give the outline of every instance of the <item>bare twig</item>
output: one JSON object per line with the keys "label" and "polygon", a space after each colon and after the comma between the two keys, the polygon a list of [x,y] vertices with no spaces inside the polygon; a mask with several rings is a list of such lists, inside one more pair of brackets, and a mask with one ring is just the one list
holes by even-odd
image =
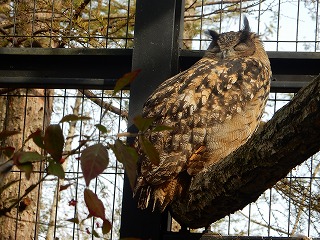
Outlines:
{"label": "bare twig", "polygon": [[128,118],[128,112],[118,108],[114,106],[110,103],[107,103],[100,99],[93,93],[89,90],[83,89],[79,89],[79,91],[89,99],[95,103],[99,106],[105,109],[106,110],[116,114],[126,119]]}

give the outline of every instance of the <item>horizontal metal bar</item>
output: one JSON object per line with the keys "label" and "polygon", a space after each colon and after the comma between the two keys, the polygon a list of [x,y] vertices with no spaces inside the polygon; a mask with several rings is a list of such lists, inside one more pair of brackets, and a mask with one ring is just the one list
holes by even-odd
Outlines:
{"label": "horizontal metal bar", "polygon": [[60,89],[58,88],[67,89],[79,89],[83,88],[98,89],[113,89],[116,83],[116,79],[107,79],[85,78],[62,78],[40,77],[0,77],[0,85],[10,88],[45,88],[49,89],[51,88]]}
{"label": "horizontal metal bar", "polygon": [[306,86],[309,82],[305,81],[296,82],[290,81],[272,81],[271,84],[271,92],[275,92],[290,93],[295,93],[299,91],[302,87]]}
{"label": "horizontal metal bar", "polygon": [[[105,49],[30,49],[0,48],[0,58],[1,62],[0,67],[0,76],[5,83],[5,77],[7,77],[48,78],[56,79],[61,78],[73,78],[78,79],[81,84],[86,82],[86,80],[91,78],[96,79],[118,79],[124,74],[131,71],[132,53],[132,49],[113,49],[111,50]],[[47,82],[43,81],[44,87]],[[2,80],[0,84],[3,84]]]}
{"label": "horizontal metal bar", "polygon": [[[117,79],[126,73],[131,71],[132,61],[132,49],[43,49],[21,48],[0,48],[0,87],[14,87],[71,88],[109,88],[113,87]],[[272,67],[274,80],[271,84],[271,91],[280,92],[296,92],[308,82],[312,80],[320,71],[320,52],[313,53],[295,52],[268,52]],[[181,50],[179,59],[181,71],[186,69],[192,65],[203,56],[204,51]]]}

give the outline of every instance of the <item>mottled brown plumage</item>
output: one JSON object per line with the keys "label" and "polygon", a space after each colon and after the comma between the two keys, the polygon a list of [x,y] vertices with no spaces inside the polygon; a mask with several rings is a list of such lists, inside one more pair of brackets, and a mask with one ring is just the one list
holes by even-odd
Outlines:
{"label": "mottled brown plumage", "polygon": [[247,141],[257,128],[262,115],[269,91],[271,72],[269,60],[261,42],[258,36],[250,31],[248,22],[245,18],[244,29],[238,32],[230,32],[219,34],[214,31],[209,31],[212,41],[204,57],[188,69],[165,81],[158,87],[145,103],[143,111],[143,117],[156,117],[155,124],[167,125],[174,129],[160,132],[148,132],[147,136],[157,149],[160,155],[160,162],[158,166],[151,163],[145,155],[141,153],[141,159],[138,169],[138,175],[134,192],[138,200],[138,207],[144,209],[149,205],[149,200],[162,211],[171,203],[174,198],[183,196],[183,192],[189,185],[191,178],[200,171],[206,170],[207,166],[218,162]]}

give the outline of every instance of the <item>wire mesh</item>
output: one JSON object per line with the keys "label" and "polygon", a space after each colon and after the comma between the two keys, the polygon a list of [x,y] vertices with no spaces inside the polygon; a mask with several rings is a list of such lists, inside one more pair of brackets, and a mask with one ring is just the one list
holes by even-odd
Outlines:
{"label": "wire mesh", "polygon": [[133,29],[135,14],[135,2],[132,0],[112,0],[108,1],[96,0],[89,0],[79,1],[69,0],[65,1],[55,0],[32,0],[17,1],[6,0],[1,2],[0,7],[0,47],[24,47],[67,48],[132,48],[133,44]]}
{"label": "wire mesh", "polygon": [[[35,1],[1,1],[0,6],[0,47],[88,48],[133,48],[135,1],[129,0],[57,1],[33,0]],[[231,1],[185,0],[185,6],[183,48],[202,50],[207,48],[209,40],[205,33],[205,29],[213,29],[219,32],[238,30],[242,25],[243,14],[247,15],[252,30],[260,35],[268,51],[302,51],[319,52],[319,1],[305,0],[265,0],[257,1],[249,0]],[[271,189],[265,192],[256,202],[249,205],[244,209],[213,224],[211,230],[222,235],[273,236],[292,236],[296,234],[311,236],[319,236],[320,227],[319,204],[320,162],[318,153],[300,166],[296,167],[290,174]],[[98,131],[94,132],[95,124],[102,124],[109,130],[108,135],[113,136],[117,133],[126,131],[126,117],[129,99],[129,92],[123,92],[113,97],[110,91],[84,89],[81,91],[68,89],[42,90],[27,89],[19,92],[8,89],[1,92],[0,98],[6,110],[0,110],[2,128],[9,128],[8,109],[12,108],[10,98],[20,99],[19,105],[22,109],[21,120],[23,124],[16,129],[23,133],[20,141],[24,141],[30,133],[37,128],[28,129],[29,124],[34,122],[34,116],[42,116],[41,124],[36,127],[43,130],[48,122],[55,124],[64,116],[71,114],[78,114],[91,117],[90,120],[77,122],[73,127],[67,123],[62,124],[63,131],[70,142],[68,146],[72,149],[81,141],[91,134],[95,142],[107,143],[110,139]],[[88,219],[79,225],[75,222],[77,218],[85,219],[88,214],[84,207],[83,192],[85,185],[80,168],[78,154],[69,158],[65,163],[66,175],[64,182],[52,176],[37,187],[38,194],[33,195],[31,199],[36,202],[35,217],[32,221],[34,231],[32,237],[36,239],[44,239],[48,236],[61,239],[86,239],[95,235],[94,229],[100,234],[102,223],[97,220]],[[89,185],[101,198],[106,206],[107,218],[112,222],[112,229],[106,239],[118,239],[119,235],[123,179],[123,168],[110,151],[110,162],[107,170]],[[269,120],[275,112],[289,101],[294,94],[288,93],[271,93],[263,120]],[[16,211],[15,216],[15,240],[23,228],[21,224],[26,222],[22,212]],[[21,197],[26,188],[23,174],[15,170],[18,175],[19,189],[15,197]],[[40,106],[39,111],[31,115],[27,112],[32,108],[28,104],[34,101]],[[32,174],[37,174],[37,179],[41,179],[47,166],[41,166]],[[106,114],[103,113],[110,102],[114,108]],[[178,231],[179,226],[173,222],[172,231]],[[62,191],[58,191],[61,186],[67,187]]]}
{"label": "wire mesh", "polygon": [[232,1],[194,0],[186,0],[185,21],[183,43],[183,47],[189,49],[204,50],[208,47],[209,43],[208,37],[205,32],[208,29],[212,29],[218,32],[236,31],[242,27],[243,17],[245,14],[249,20],[250,26],[252,31],[260,35],[264,43],[267,51],[320,52],[319,39],[319,1],[305,0],[292,0],[288,1],[278,0],[263,0],[259,1],[247,0]]}
{"label": "wire mesh", "polygon": [[[45,97],[41,94],[36,93],[31,90],[16,90],[0,96],[2,101],[8,101],[13,98],[17,99],[22,98],[26,104],[22,104],[25,114],[22,120],[23,132],[22,143],[33,130],[35,121],[28,122],[30,116],[38,114],[32,105],[28,106],[27,101],[41,102],[45,100],[53,105],[40,107],[49,111],[53,107],[50,119],[50,124],[57,124],[65,116],[71,114],[90,117],[87,121],[69,122],[62,123],[62,130],[66,138],[64,151],[68,152],[77,147],[81,141],[91,139],[86,143],[87,147],[98,142],[106,145],[114,139],[117,133],[126,131],[126,118],[129,96],[128,91],[124,91],[112,97],[112,91],[93,90],[86,90],[85,94],[77,90],[54,89],[56,90],[48,90],[52,94]],[[79,161],[80,151],[66,159],[64,165],[66,175],[63,180],[51,175],[38,187],[38,192],[29,198],[35,206],[33,217],[23,215],[24,211],[17,211],[15,216],[15,234],[11,239],[20,239],[25,222],[31,221],[32,239],[85,239],[96,234],[101,236],[102,220],[94,219],[86,219],[89,214],[84,201],[83,191],[86,187]],[[124,172],[122,164],[116,161],[114,154],[109,150],[110,159],[107,169],[89,185],[89,189],[95,192],[102,201],[105,207],[106,217],[112,224],[111,232],[103,237],[107,239],[119,239],[120,218]],[[39,180],[44,176],[48,166],[39,166],[33,174],[38,175],[32,179]],[[16,179],[20,186],[25,180],[24,173],[14,169],[19,175]],[[97,131],[96,124],[103,125],[108,130],[107,134]],[[25,189],[19,189],[15,188],[16,194],[20,195],[24,193]],[[8,203],[6,199],[2,196],[2,203]],[[30,146],[25,146],[24,150],[30,150]],[[88,99],[88,91],[92,94]],[[113,111],[109,111],[111,103]],[[46,127],[42,124],[41,129]],[[28,187],[33,183],[29,182]],[[76,219],[83,222],[79,223]]]}

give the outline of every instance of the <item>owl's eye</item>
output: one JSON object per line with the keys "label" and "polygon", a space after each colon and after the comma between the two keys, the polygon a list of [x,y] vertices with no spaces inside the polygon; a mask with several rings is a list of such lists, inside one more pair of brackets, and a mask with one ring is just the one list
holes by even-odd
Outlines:
{"label": "owl's eye", "polygon": [[243,51],[248,49],[248,45],[244,43],[241,43],[237,44],[235,47],[234,45],[234,50],[237,51]]}

